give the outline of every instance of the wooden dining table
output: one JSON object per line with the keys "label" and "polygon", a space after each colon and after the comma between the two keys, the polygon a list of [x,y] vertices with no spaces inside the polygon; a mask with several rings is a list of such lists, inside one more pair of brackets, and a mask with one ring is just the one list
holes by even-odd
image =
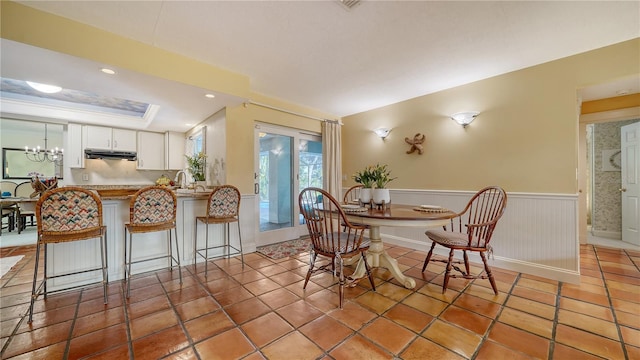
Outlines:
{"label": "wooden dining table", "polygon": [[[447,209],[435,207],[424,208],[418,205],[389,204],[384,208],[368,207],[363,211],[356,211],[344,208],[348,220],[354,223],[367,225],[369,229],[370,247],[366,254],[367,261],[370,267],[383,267],[389,270],[395,279],[407,288],[412,289],[416,284],[414,279],[403,274],[398,265],[397,260],[388,254],[384,249],[384,245],[380,235],[380,226],[401,227],[413,227],[428,228],[446,225],[457,214]],[[359,261],[351,278],[360,279],[366,275],[365,263],[358,257],[353,257],[353,263]]]}

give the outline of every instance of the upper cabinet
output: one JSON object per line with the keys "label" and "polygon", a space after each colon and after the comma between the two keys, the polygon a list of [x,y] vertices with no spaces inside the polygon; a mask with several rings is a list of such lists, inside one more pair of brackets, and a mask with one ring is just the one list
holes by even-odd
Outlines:
{"label": "upper cabinet", "polygon": [[136,152],[136,131],[132,130],[118,129],[92,125],[90,126],[84,126],[84,148],[93,149],[127,151]]}
{"label": "upper cabinet", "polygon": [[82,142],[82,125],[78,124],[73,124],[69,123],[67,131],[68,135],[67,148],[64,155],[64,164],[69,166],[71,168],[84,168],[84,150]]}
{"label": "upper cabinet", "polygon": [[165,132],[165,170],[180,170],[184,169],[185,165],[185,136],[183,133],[171,132]]}
{"label": "upper cabinet", "polygon": [[164,159],[165,151],[164,146],[165,137],[163,133],[160,133],[137,131],[137,142],[138,146],[137,153],[138,160],[137,161],[137,169],[142,170],[164,170],[165,164],[165,157]]}

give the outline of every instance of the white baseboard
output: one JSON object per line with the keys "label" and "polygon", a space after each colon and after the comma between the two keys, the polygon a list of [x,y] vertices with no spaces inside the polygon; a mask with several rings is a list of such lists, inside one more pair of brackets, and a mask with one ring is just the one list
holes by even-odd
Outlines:
{"label": "white baseboard", "polygon": [[591,232],[593,236],[617,240],[621,240],[622,238],[622,233],[620,232],[612,231],[592,230]]}

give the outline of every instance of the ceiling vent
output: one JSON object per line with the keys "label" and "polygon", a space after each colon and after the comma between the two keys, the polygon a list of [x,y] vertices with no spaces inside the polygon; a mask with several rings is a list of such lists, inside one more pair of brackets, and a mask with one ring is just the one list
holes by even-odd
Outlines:
{"label": "ceiling vent", "polygon": [[337,0],[338,2],[344,6],[347,10],[351,10],[354,7],[360,3],[360,0]]}

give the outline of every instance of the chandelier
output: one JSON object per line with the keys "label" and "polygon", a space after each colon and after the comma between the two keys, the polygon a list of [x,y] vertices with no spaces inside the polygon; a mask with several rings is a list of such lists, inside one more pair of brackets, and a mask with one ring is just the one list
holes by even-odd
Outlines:
{"label": "chandelier", "polygon": [[62,165],[64,149],[56,147],[52,149],[48,149],[48,133],[47,124],[44,124],[45,128],[44,149],[41,149],[39,145],[33,148],[29,149],[29,146],[25,146],[25,155],[27,159],[33,162],[48,162],[55,163],[55,165],[60,166]]}

